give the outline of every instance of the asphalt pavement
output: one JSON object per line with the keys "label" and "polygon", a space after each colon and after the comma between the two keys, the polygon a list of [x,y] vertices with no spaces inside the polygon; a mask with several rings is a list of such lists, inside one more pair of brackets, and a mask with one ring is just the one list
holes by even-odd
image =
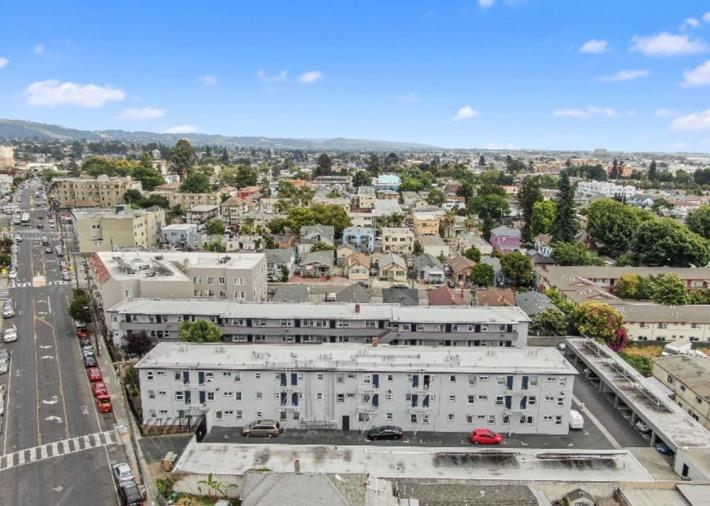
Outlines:
{"label": "asphalt pavement", "polygon": [[[37,210],[33,195],[34,187],[21,192],[21,210],[30,210],[31,217],[29,226],[15,226],[15,233],[19,233],[17,279],[10,284],[9,295],[16,303],[16,315],[4,321],[4,327],[15,325],[19,336],[17,342],[4,344],[11,354],[9,373],[0,377],[0,383],[7,385],[6,412],[0,448],[0,456],[78,437],[113,430],[114,422],[111,414],[100,414],[95,408],[72,321],[67,312],[72,293],[72,283],[61,280],[59,262],[65,259],[46,253],[41,243],[42,236],[46,236],[53,247],[61,242],[58,226],[49,227],[47,210]],[[124,461],[120,445],[108,445],[100,448],[86,449],[64,455],[37,454],[34,461],[6,468],[0,465],[1,504],[117,504],[117,498],[110,472],[109,461]],[[37,228],[37,223],[43,223],[44,229]]]}

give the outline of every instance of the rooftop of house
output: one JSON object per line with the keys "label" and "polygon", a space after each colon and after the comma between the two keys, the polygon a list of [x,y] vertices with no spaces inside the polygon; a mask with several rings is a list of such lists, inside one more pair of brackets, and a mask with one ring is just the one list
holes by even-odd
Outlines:
{"label": "rooftop of house", "polygon": [[697,395],[710,402],[710,357],[704,356],[680,355],[661,357],[653,359],[654,363],[666,371],[693,391]]}
{"label": "rooftop of house", "polygon": [[265,249],[264,252],[266,259],[267,263],[274,264],[286,264],[290,262],[294,257],[294,251],[290,249]]}
{"label": "rooftop of house", "polygon": [[301,303],[309,301],[309,295],[310,295],[308,286],[299,284],[285,284],[277,286],[274,294],[272,298],[272,302],[287,303]]}
{"label": "rooftop of house", "polygon": [[246,347],[238,345],[197,343],[160,342],[136,364],[135,369],[182,368],[197,365],[201,368],[266,370],[279,369],[309,370],[372,371],[386,370],[390,372],[420,370],[425,369],[429,372],[486,373],[517,373],[577,375],[576,369],[554,348],[461,348],[454,351],[437,347],[375,346],[365,344],[343,343],[299,347],[286,344],[257,344]]}
{"label": "rooftop of house", "polygon": [[448,264],[454,272],[460,272],[466,269],[471,268],[475,265],[475,262],[461,255],[458,255],[453,257],[448,260]]}
{"label": "rooftop of house", "polygon": [[132,209],[127,205],[121,205],[114,208],[90,208],[72,209],[71,212],[73,220],[81,220],[99,218],[107,218],[119,220],[123,218],[127,220],[146,215],[150,213],[163,212],[162,208],[155,206],[144,209]]}
{"label": "rooftop of house", "polygon": [[415,269],[422,269],[428,267],[438,268],[443,271],[443,266],[439,260],[435,257],[427,253],[423,254],[415,257],[413,262]]}
{"label": "rooftop of house", "polygon": [[215,204],[201,204],[199,205],[195,205],[190,208],[189,213],[205,213],[209,212],[218,211],[220,206]]}
{"label": "rooftop of house", "polygon": [[710,305],[687,305],[673,306],[651,303],[612,303],[613,306],[623,314],[625,323],[686,323],[710,324]]}
{"label": "rooftop of house", "polygon": [[497,237],[507,237],[520,238],[521,234],[520,230],[502,225],[491,230],[491,234]]}
{"label": "rooftop of house", "polygon": [[307,253],[301,262],[302,265],[316,264],[332,266],[334,265],[334,254],[333,250],[320,250],[322,251],[311,252]]}
{"label": "rooftop of house", "polygon": [[443,285],[430,291],[428,295],[428,301],[431,306],[439,306],[462,305],[466,304],[465,299],[460,290],[453,289],[445,285]]}
{"label": "rooftop of house", "polygon": [[412,218],[417,221],[439,221],[441,216],[441,212],[429,211],[419,211],[412,213]]}
{"label": "rooftop of house", "polygon": [[528,316],[532,317],[540,313],[553,306],[552,302],[544,293],[529,291],[530,292],[518,293],[515,296],[515,304],[523,310]]}
{"label": "rooftop of house", "polygon": [[405,260],[400,256],[392,253],[388,253],[381,257],[378,262],[379,269],[383,269],[393,264],[406,269],[407,265]]}
{"label": "rooftop of house", "polygon": [[486,289],[477,289],[475,292],[475,301],[478,306],[515,306],[515,295],[511,288],[488,288]]}
{"label": "rooftop of house", "polygon": [[440,236],[436,235],[420,235],[416,238],[422,247],[431,246],[447,246],[444,240]]}
{"label": "rooftop of house", "polygon": [[406,306],[410,307],[419,305],[419,292],[417,289],[404,286],[395,286],[382,289],[382,299],[384,303],[398,304],[402,306]]}

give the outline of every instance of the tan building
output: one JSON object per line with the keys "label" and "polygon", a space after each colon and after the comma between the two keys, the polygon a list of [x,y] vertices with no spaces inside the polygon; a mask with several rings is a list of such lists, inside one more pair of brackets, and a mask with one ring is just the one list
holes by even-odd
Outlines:
{"label": "tan building", "polygon": [[0,146],[0,170],[8,170],[13,169],[14,165],[14,149],[9,146]]}
{"label": "tan building", "polygon": [[94,289],[98,294],[106,311],[125,299],[138,298],[168,299],[195,298],[215,300],[231,300],[243,302],[264,301],[267,295],[266,256],[262,253],[226,253],[162,251],[147,251],[143,252],[96,252],[89,259],[95,285]]}
{"label": "tan building", "polygon": [[166,198],[171,208],[179,205],[184,211],[190,211],[194,206],[203,205],[219,205],[221,202],[221,197],[219,193],[186,193],[171,191],[154,191],[149,193],[149,195],[158,195]]}
{"label": "tan building", "polygon": [[59,208],[78,207],[90,207],[111,208],[123,203],[124,194],[131,189],[142,190],[141,182],[134,181],[129,177],[110,177],[102,175],[95,178],[90,177],[66,178],[55,178],[52,182],[51,196],[58,204]]}
{"label": "tan building", "polygon": [[407,254],[411,254],[414,248],[415,236],[413,232],[409,228],[403,227],[386,227],[382,229],[382,248],[385,253]]}
{"label": "tan building", "polygon": [[606,303],[612,303],[624,318],[624,323],[630,340],[637,341],[651,341],[672,342],[679,341],[706,342],[710,341],[710,305],[690,305],[672,306],[650,303],[616,303],[607,300]]}
{"label": "tan building", "polygon": [[254,210],[255,206],[253,202],[234,196],[221,203],[220,208],[222,219],[226,226],[234,226],[239,225],[241,216]]}
{"label": "tan building", "polygon": [[375,204],[376,194],[373,186],[362,186],[358,188],[358,192],[356,197],[357,205],[358,209],[373,209]]}
{"label": "tan building", "polygon": [[91,253],[99,251],[113,251],[123,249],[152,249],[157,248],[160,242],[162,228],[165,227],[165,213],[163,209],[158,207],[152,207],[148,209],[132,210],[126,205],[120,205],[113,209],[72,209],[72,216],[73,228],[78,243],[80,253]]}
{"label": "tan building", "polygon": [[378,275],[379,279],[384,281],[399,282],[403,282],[407,280],[407,266],[405,260],[397,254],[388,254],[379,259],[378,266],[379,270]]}
{"label": "tan building", "polygon": [[344,259],[344,273],[347,278],[351,280],[368,280],[370,272],[370,258],[364,254],[360,253],[354,253]]}
{"label": "tan building", "polygon": [[652,370],[653,376],[673,391],[675,402],[693,418],[706,428],[710,429],[710,358],[705,356],[675,355],[676,356],[659,357],[653,360],[653,366]]}
{"label": "tan building", "polygon": [[414,231],[417,236],[426,235],[439,235],[440,215],[439,213],[431,212],[413,212],[412,217],[414,225]]}
{"label": "tan building", "polygon": [[209,221],[220,218],[220,209],[218,205],[195,205],[189,210],[187,210],[185,214],[187,223],[192,224],[206,223]]}

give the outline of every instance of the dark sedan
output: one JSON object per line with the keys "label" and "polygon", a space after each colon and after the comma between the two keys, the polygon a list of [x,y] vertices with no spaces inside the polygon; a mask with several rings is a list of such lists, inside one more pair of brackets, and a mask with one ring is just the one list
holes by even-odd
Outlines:
{"label": "dark sedan", "polygon": [[92,353],[91,355],[85,355],[83,358],[83,362],[85,367],[88,368],[95,367],[98,365],[95,357]]}
{"label": "dark sedan", "polygon": [[384,426],[374,427],[367,431],[366,436],[368,440],[401,440],[403,437],[403,432],[400,427],[388,425],[389,426]]}

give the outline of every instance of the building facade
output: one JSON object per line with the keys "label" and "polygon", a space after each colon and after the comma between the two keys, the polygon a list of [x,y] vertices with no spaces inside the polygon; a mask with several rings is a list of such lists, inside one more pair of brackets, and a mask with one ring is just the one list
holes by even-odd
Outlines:
{"label": "building facade", "polygon": [[677,356],[658,357],[653,360],[652,375],[673,392],[675,402],[693,418],[706,428],[710,429],[710,358],[705,356],[675,355]]}
{"label": "building facade", "polygon": [[131,189],[142,190],[141,182],[134,181],[129,177],[109,177],[104,174],[95,178],[79,177],[57,178],[52,179],[51,198],[55,200],[60,208],[79,207],[89,207],[112,208],[124,202],[123,198],[126,191]]}
{"label": "building facade", "polygon": [[146,421],[158,419],[167,423],[204,412],[214,425],[239,427],[262,418],[279,420],[283,428],[304,428],[327,425],[340,430],[365,430],[377,425],[396,424],[406,431],[468,432],[478,426],[500,432],[524,434],[567,434],[575,370],[555,348],[476,350],[462,350],[454,354],[450,350],[377,347],[362,345],[328,345],[296,348],[282,345],[256,345],[250,348],[215,344],[160,343],[135,365],[139,373],[142,407]]}
{"label": "building facade", "polygon": [[165,224],[165,213],[163,209],[158,207],[136,210],[132,210],[126,205],[119,205],[114,209],[72,209],[72,216],[73,229],[79,246],[80,253],[91,253],[99,251],[111,251],[123,249],[155,249],[160,245],[161,231]]}
{"label": "building facade", "polygon": [[9,170],[14,168],[14,148],[10,146],[0,146],[0,170]]}
{"label": "building facade", "polygon": [[415,239],[414,233],[409,228],[403,227],[384,227],[382,230],[382,249],[384,253],[393,253],[403,255],[408,255],[413,252]]}
{"label": "building facade", "polygon": [[710,341],[710,305],[688,305],[672,306],[650,303],[631,303],[627,304],[612,304],[622,314],[629,339],[633,341],[651,341],[672,342],[677,341],[704,342]]}
{"label": "building facade", "polygon": [[149,195],[154,195],[161,196],[167,199],[171,208],[178,206],[185,211],[190,211],[194,206],[205,205],[214,205],[219,206],[221,202],[221,198],[220,194],[216,192],[212,193],[186,193],[174,191],[154,191],[149,193]]}
{"label": "building facade", "polygon": [[198,233],[196,224],[172,224],[162,228],[162,242],[173,247],[181,249],[197,249],[198,245]]}
{"label": "building facade", "polygon": [[486,346],[491,347],[526,347],[530,318],[518,307],[405,307],[395,304],[321,303],[283,304],[277,303],[247,304],[221,300],[196,300],[192,298],[168,300],[140,299],[136,298],[119,302],[108,310],[109,328],[117,345],[129,334],[145,331],[156,340],[177,340],[180,323],[186,321],[206,320],[220,327],[224,342],[245,343],[321,343],[374,342],[413,346],[424,345],[466,347]]}
{"label": "building facade", "polygon": [[430,212],[413,212],[412,217],[414,225],[414,231],[417,236],[430,235],[435,236],[439,236],[440,217],[440,213]]}
{"label": "building facade", "polygon": [[344,229],[342,240],[344,245],[348,245],[352,247],[354,251],[361,252],[367,252],[372,253],[374,249],[375,239],[375,230],[371,227],[348,227]]}

